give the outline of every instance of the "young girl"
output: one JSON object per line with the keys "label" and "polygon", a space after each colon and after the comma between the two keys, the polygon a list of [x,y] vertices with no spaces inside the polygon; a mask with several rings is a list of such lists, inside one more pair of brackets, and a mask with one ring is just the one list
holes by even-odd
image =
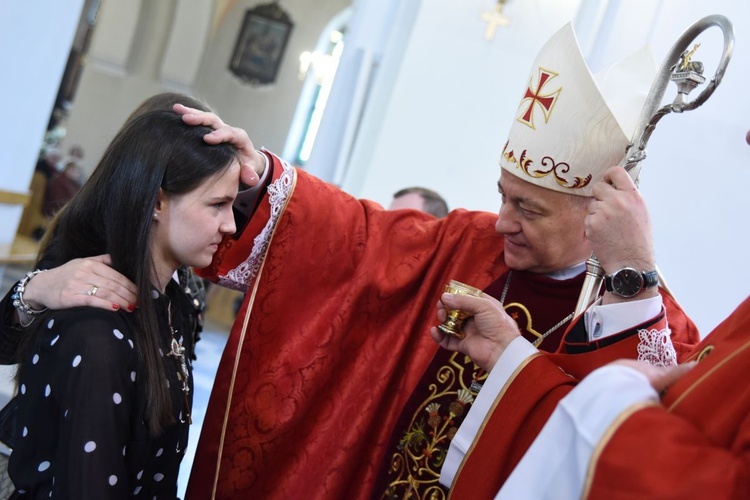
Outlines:
{"label": "young girl", "polygon": [[[240,170],[236,148],[228,144],[209,145],[202,139],[211,129],[185,125],[180,116],[171,111],[149,111],[129,121],[112,141],[89,181],[61,213],[42,256],[56,267],[73,259],[110,253],[113,267],[137,285],[139,306],[135,314],[84,307],[63,311],[48,311],[36,324],[34,336],[19,372],[19,406],[14,448],[8,469],[18,498],[176,498],[178,468],[187,444],[192,396],[191,366],[185,355],[192,341],[172,300],[181,293],[172,275],[179,266],[207,267],[222,238],[236,231],[231,206],[237,193]],[[93,284],[88,294],[95,295],[98,288]]]}

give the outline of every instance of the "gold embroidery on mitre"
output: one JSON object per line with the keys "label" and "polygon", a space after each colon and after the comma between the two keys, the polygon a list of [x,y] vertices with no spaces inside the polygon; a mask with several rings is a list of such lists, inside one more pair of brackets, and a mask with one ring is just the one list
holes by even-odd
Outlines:
{"label": "gold embroidery on mitre", "polygon": [[502,152],[502,158],[509,163],[514,164],[520,168],[529,176],[535,178],[540,178],[548,175],[553,174],[557,183],[561,186],[570,189],[578,189],[586,186],[592,181],[592,174],[582,177],[575,176],[566,178],[564,175],[570,171],[570,164],[563,162],[557,163],[551,156],[545,156],[540,163],[544,167],[550,166],[547,170],[534,168],[530,168],[534,162],[531,158],[527,156],[527,150],[523,150],[519,158],[516,158],[514,150],[508,150],[509,141],[507,140]]}
{"label": "gold embroidery on mitre", "polygon": [[538,69],[537,89],[533,90],[533,78],[530,78],[529,84],[519,105],[520,109],[526,101],[530,100],[526,109],[517,119],[520,122],[534,130],[536,130],[534,123],[534,112],[537,107],[541,108],[544,118],[546,124],[549,120],[553,109],[562,90],[562,87],[547,94],[542,94],[543,89],[547,84],[551,80],[558,76],[558,73],[545,69],[540,66]]}

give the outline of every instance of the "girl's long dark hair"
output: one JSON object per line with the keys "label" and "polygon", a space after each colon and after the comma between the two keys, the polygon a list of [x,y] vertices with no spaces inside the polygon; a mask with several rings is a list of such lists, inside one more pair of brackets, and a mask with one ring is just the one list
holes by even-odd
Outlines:
{"label": "girl's long dark hair", "polygon": [[164,426],[174,422],[171,399],[165,381],[166,375],[159,349],[161,343],[155,303],[151,296],[154,267],[150,247],[153,220],[152,216],[160,189],[168,196],[184,194],[193,190],[205,179],[227,168],[237,156],[237,150],[229,144],[209,145],[202,138],[212,130],[206,127],[185,125],[178,113],[155,109],[130,118],[110,144],[90,178],[72,201],[59,213],[41,258],[53,268],[74,259],[109,253],[114,268],[132,281],[138,288],[139,307],[134,315],[137,322],[135,347],[146,378],[144,385],[147,392],[147,417],[152,435],[158,435]]}

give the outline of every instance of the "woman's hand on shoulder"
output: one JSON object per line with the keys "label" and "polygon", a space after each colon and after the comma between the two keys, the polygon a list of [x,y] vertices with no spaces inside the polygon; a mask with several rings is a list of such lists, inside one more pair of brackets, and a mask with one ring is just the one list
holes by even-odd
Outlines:
{"label": "woman's hand on shoulder", "polygon": [[137,290],[134,284],[126,277],[112,268],[110,256],[105,254],[97,256],[72,260],[60,266],[35,275],[27,284],[24,294],[24,300],[35,309],[46,307],[50,309],[65,309],[83,306],[89,306],[114,311],[123,310],[131,312],[135,309],[137,302]]}

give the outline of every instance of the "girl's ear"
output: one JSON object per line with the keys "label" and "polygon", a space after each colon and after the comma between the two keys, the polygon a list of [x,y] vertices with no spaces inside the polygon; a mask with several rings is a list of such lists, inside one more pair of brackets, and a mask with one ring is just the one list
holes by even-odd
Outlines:
{"label": "girl's ear", "polygon": [[166,208],[166,206],[168,203],[168,198],[162,189],[160,187],[157,197],[153,213],[154,220],[158,220],[161,215]]}

